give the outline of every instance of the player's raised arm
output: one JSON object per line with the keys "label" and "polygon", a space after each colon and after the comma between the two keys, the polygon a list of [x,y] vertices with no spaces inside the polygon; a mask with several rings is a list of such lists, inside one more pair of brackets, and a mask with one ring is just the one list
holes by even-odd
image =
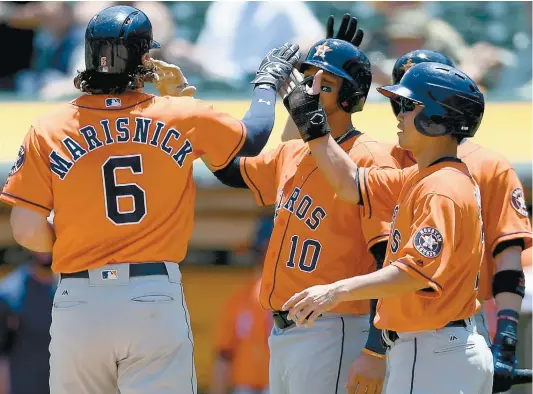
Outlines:
{"label": "player's raised arm", "polygon": [[[195,149],[200,152],[204,161],[212,171],[218,171],[228,166],[236,156],[257,156],[266,144],[274,126],[276,97],[279,84],[287,79],[299,59],[299,46],[286,43],[280,47],[271,49],[263,60],[258,68],[255,79],[251,82],[254,86],[253,95],[250,107],[242,119],[238,120],[227,114],[216,111],[213,107],[198,100],[197,105],[191,117],[193,121],[191,126],[194,130],[188,134]],[[169,94],[176,97],[189,96],[194,93],[193,89],[185,90],[189,87],[179,67],[156,61],[154,65],[160,79],[156,82],[156,86],[161,94]],[[172,84],[177,83],[181,86],[177,89],[169,89],[164,81]],[[168,70],[169,78],[163,70]]]}
{"label": "player's raised arm", "polygon": [[[318,166],[340,198],[355,203],[360,203],[360,190],[356,181],[358,167],[330,135],[330,128],[327,122],[326,112],[319,101],[322,72],[321,70],[312,78],[307,78],[293,89],[284,99],[284,103],[296,125],[302,138],[309,146]],[[312,89],[307,85],[312,81]]]}

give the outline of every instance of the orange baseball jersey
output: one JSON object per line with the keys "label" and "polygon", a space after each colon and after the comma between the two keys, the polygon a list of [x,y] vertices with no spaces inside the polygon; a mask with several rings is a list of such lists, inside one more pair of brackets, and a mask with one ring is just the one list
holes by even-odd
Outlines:
{"label": "orange baseball jersey", "polygon": [[272,314],[264,310],[259,303],[259,297],[260,281],[254,280],[251,284],[235,292],[226,303],[222,311],[220,323],[217,328],[215,344],[215,350],[230,357],[232,366],[232,387],[242,386],[252,388],[258,391],[263,390],[268,387],[269,379],[269,353],[268,340],[273,324]]}
{"label": "orange baseball jersey", "polygon": [[156,261],[168,261],[179,262],[184,258],[193,227],[195,186],[192,175],[192,164],[194,159],[205,155],[215,169],[226,166],[244,143],[246,132],[243,123],[193,98],[158,97],[147,94],[133,92],[116,96],[104,95],[85,95],[36,120],[27,134],[0,198],[4,202],[20,205],[48,216],[53,209],[56,240],[53,249],[53,271],[60,273],[69,273],[93,268],[110,263]]}
{"label": "orange baseball jersey", "polygon": [[[336,197],[334,190],[319,170],[307,145],[300,140],[284,142],[276,149],[262,154],[254,158],[242,158],[240,163],[242,176],[253,193],[259,206],[276,204],[274,227],[265,259],[260,300],[263,307],[272,310],[280,310],[282,306],[293,294],[313,285],[325,284],[349,277],[365,274],[375,270],[375,262],[368,249],[376,243],[387,239],[390,227],[389,218],[381,220],[371,214],[364,218],[359,208]],[[397,164],[381,145],[366,135],[353,130],[340,145],[359,166],[365,167],[373,165],[396,169]],[[335,312],[362,314],[369,312],[369,301],[356,301],[342,304],[336,308]]]}
{"label": "orange baseball jersey", "polygon": [[[524,197],[522,185],[515,171],[509,162],[502,156],[466,139],[458,148],[458,157],[467,165],[470,172],[480,189],[485,236],[485,252],[481,272],[478,296],[480,300],[492,299],[492,280],[496,270],[496,266],[493,253],[500,242],[516,239],[524,239],[526,249],[530,247],[532,238],[531,226]],[[416,160],[409,151],[404,150],[396,145],[391,151],[391,155],[396,158],[402,168],[415,164]]]}
{"label": "orange baseball jersey", "polygon": [[456,159],[446,159],[438,161],[420,172],[416,166],[403,170],[360,169],[357,181],[361,191],[362,201],[368,213],[375,207],[388,206],[397,201],[392,219],[391,234],[384,266],[392,264],[420,281],[422,290],[401,296],[381,299],[378,303],[375,324],[378,328],[399,331],[416,331],[442,328],[449,322],[470,317],[480,308],[476,299],[480,267],[483,256],[483,235],[479,189],[471,177],[465,164]]}

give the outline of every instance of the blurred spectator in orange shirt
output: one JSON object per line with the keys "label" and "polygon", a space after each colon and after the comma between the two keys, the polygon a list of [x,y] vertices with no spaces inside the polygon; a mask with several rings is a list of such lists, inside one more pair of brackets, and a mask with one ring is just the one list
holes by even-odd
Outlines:
{"label": "blurred spectator in orange shirt", "polygon": [[273,227],[273,219],[270,215],[259,220],[256,233],[252,247],[256,261],[256,272],[251,282],[241,289],[237,290],[227,301],[223,307],[216,333],[215,345],[216,359],[213,368],[213,376],[210,394],[268,394],[268,378],[269,358],[268,339],[273,323],[271,314],[260,306],[258,298],[263,261]]}

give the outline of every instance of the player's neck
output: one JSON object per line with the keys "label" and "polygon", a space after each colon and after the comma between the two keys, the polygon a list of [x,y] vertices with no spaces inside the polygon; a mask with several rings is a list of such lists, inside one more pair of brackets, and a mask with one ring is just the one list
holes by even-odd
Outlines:
{"label": "player's neck", "polygon": [[353,128],[353,126],[350,115],[342,111],[337,111],[332,114],[328,115],[328,123],[331,129],[330,133],[332,138],[337,139],[343,135],[349,130]]}
{"label": "player's neck", "polygon": [[438,137],[433,137],[434,139],[429,145],[418,151],[413,153],[417,161],[419,172],[428,167],[433,163],[439,159],[445,157],[457,157],[457,143],[451,140],[442,140]]}

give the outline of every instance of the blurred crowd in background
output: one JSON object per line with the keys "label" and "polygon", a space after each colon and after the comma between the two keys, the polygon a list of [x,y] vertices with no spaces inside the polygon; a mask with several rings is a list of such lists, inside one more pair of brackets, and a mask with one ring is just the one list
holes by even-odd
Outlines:
{"label": "blurred crowd in background", "polygon": [[[99,10],[113,4],[129,4],[142,9],[154,24],[154,38],[162,44],[162,49],[153,52],[154,56],[179,65],[191,82],[198,87],[200,98],[246,98],[251,89],[249,83],[257,67],[269,49],[288,41],[298,43],[305,54],[311,45],[325,35],[325,22],[330,13],[338,17],[347,12],[357,16],[365,34],[362,48],[371,58],[375,84],[388,84],[390,72],[396,58],[412,49],[425,48],[443,52],[484,88],[489,100],[510,101],[530,100],[532,87],[531,2],[482,1],[478,2],[278,2],[83,2],[0,2],[0,44],[6,57],[0,64],[0,98],[34,100],[53,100],[77,96],[72,81],[78,70],[84,70],[83,42],[84,30],[90,18]],[[384,99],[371,88],[370,100]]]}

